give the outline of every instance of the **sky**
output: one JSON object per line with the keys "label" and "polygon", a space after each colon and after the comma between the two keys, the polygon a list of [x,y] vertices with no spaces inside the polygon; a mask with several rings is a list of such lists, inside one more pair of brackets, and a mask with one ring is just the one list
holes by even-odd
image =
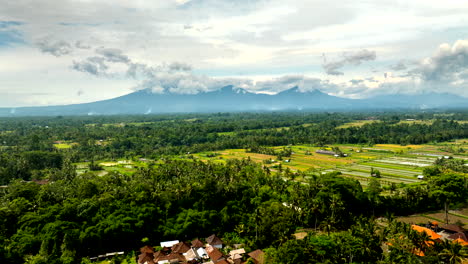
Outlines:
{"label": "sky", "polygon": [[319,90],[331,95],[349,98],[363,98],[389,94],[452,93],[468,98],[468,1],[452,0],[351,0],[162,0],[158,1],[128,0],[0,0],[0,107],[71,104],[109,99],[146,88],[154,92],[195,93],[217,90],[229,84],[253,92],[274,93],[297,86],[302,91]]}

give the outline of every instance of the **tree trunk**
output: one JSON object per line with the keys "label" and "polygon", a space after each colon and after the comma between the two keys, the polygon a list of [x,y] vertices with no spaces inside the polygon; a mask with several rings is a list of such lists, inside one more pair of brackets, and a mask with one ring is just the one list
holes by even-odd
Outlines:
{"label": "tree trunk", "polygon": [[446,200],[444,205],[445,211],[445,223],[448,224],[449,224],[448,211],[448,203]]}

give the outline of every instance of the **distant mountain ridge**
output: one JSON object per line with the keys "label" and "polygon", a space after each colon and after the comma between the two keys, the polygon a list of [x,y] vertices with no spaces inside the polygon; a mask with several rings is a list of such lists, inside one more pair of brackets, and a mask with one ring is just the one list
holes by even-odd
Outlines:
{"label": "distant mountain ridge", "polygon": [[291,88],[273,95],[257,93],[253,93],[243,89],[228,85],[216,91],[202,92],[196,94],[154,93],[148,90],[142,90],[112,99],[88,103],[58,106],[25,107],[13,108],[0,108],[0,116],[44,116],[67,115],[95,115],[136,114],[165,113],[190,112],[236,112],[269,111],[305,110],[326,111],[346,111],[378,109],[419,109],[442,108],[468,108],[468,99],[457,95],[431,93],[416,95],[405,95],[401,94],[380,96],[366,99],[349,99],[329,95],[318,90],[303,92],[297,87]]}

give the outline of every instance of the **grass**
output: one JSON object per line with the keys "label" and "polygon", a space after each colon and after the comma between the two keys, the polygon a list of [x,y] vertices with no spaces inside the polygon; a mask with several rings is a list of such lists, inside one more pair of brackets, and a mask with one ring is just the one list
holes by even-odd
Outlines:
{"label": "grass", "polygon": [[54,144],[54,147],[58,149],[68,149],[72,147],[72,146],[73,145],[64,143],[60,143],[58,144]]}
{"label": "grass", "polygon": [[401,120],[398,124],[421,124],[430,125],[435,121],[433,120]]}
{"label": "grass", "polygon": [[77,143],[62,143],[64,142],[60,143],[53,144],[54,147],[60,150],[66,149],[70,149],[71,148],[75,145],[77,145]]}
{"label": "grass", "polygon": [[366,124],[372,124],[370,123],[381,122],[378,120],[357,120],[355,121],[346,123],[342,125],[337,127],[338,129],[343,128],[356,127],[360,127]]}

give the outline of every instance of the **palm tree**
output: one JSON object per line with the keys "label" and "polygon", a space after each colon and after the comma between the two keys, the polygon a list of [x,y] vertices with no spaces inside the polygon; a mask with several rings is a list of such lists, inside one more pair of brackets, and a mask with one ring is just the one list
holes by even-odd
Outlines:
{"label": "palm tree", "polygon": [[443,263],[445,263],[455,264],[462,263],[468,259],[468,248],[463,246],[459,243],[453,241],[447,240],[446,240],[442,242],[443,249],[439,254],[439,256],[445,261],[447,261]]}

